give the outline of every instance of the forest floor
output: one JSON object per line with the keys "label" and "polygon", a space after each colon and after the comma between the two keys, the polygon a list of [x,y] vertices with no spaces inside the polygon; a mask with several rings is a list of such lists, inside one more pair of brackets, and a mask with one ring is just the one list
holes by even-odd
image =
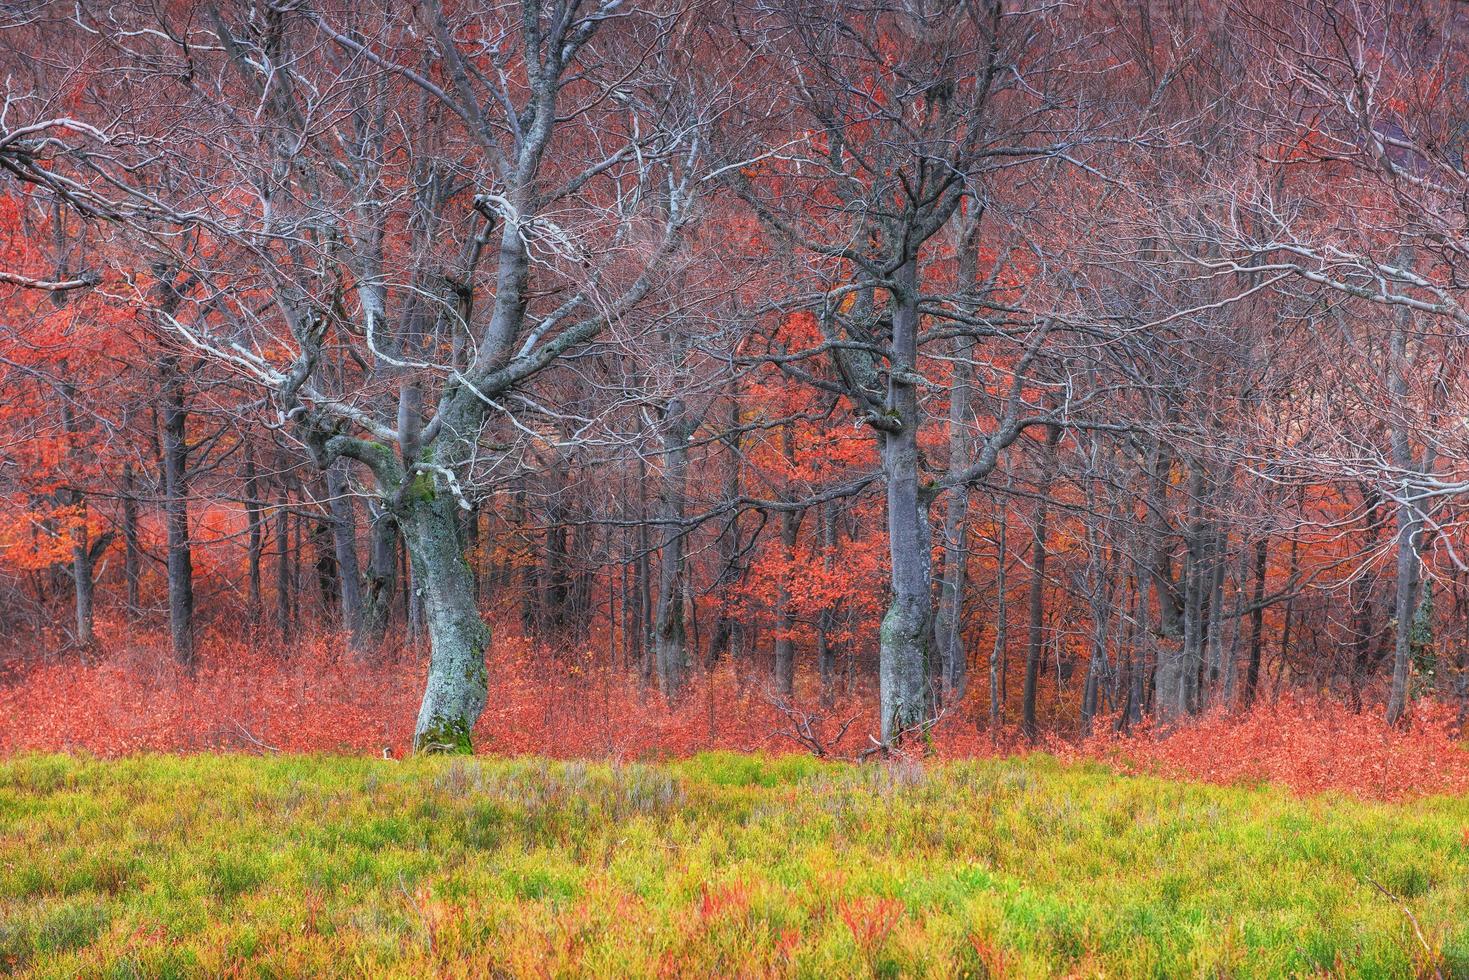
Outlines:
{"label": "forest floor", "polygon": [[478,758],[389,760],[333,756],[139,755],[118,759],[22,754],[0,761],[0,969],[53,977],[209,975],[598,976],[1469,976],[1469,798],[1434,797],[1393,804],[1328,793],[1302,797],[1275,786],[1220,786],[1117,773],[1092,762],[1066,763],[1047,756],[942,763],[828,764],[800,755],[776,757],[710,753],[653,765]]}

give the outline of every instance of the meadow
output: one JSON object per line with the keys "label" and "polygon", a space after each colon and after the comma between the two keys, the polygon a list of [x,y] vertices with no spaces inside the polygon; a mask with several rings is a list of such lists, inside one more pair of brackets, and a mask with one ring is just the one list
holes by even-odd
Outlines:
{"label": "meadow", "polygon": [[138,755],[105,761],[83,755],[21,754],[0,761],[0,969],[26,976],[972,976],[1038,977],[1469,976],[1469,798],[1443,796],[1388,803],[1328,792],[1302,796],[1276,785],[1215,785],[1116,772],[1094,761],[1064,762],[1050,756],[854,766],[809,758],[716,752],[651,765],[476,757],[391,760],[317,755]]}

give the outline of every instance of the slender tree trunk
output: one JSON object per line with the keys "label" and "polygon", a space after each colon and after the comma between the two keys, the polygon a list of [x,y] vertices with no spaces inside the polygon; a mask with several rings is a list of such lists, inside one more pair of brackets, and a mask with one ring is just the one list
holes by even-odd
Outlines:
{"label": "slender tree trunk", "polygon": [[360,652],[366,648],[364,629],[364,605],[361,576],[357,550],[357,523],[355,501],[350,488],[345,461],[338,461],[326,470],[326,483],[332,520],[332,541],[338,581],[337,585],[342,623],[349,630],[353,649]]}
{"label": "slender tree trunk", "polygon": [[[780,538],[782,571],[777,589],[773,671],[777,692],[788,698],[794,695],[795,656],[793,635],[794,621],[790,584],[794,569],[797,536],[801,512],[788,510],[780,514]],[[789,464],[794,465],[795,459],[793,422],[782,430],[782,445],[784,456]]]}
{"label": "slender tree trunk", "polygon": [[991,732],[997,736],[1003,721],[1003,701],[1002,694],[1004,654],[1008,640],[1008,553],[1007,544],[1008,502],[1002,504],[998,522],[997,545],[995,636],[989,659],[989,718]]}
{"label": "slender tree trunk", "polygon": [[[818,615],[817,628],[817,655],[823,703],[830,704],[834,700],[838,650],[831,634],[835,625],[837,609],[833,602],[824,606]],[[819,518],[823,574],[829,582],[834,568],[836,548],[835,520],[834,503],[828,502],[820,507]]]}
{"label": "slender tree trunk", "polygon": [[[92,545],[89,539],[87,501],[83,492],[75,483],[65,495],[73,509],[70,532],[72,559],[71,568],[74,585],[76,634],[78,646],[84,651],[90,649],[94,642],[94,566]],[[80,481],[80,445],[79,428],[73,407],[76,396],[75,387],[65,383],[59,392],[63,427],[68,435],[68,462],[76,481]],[[65,375],[67,369],[64,361],[61,372]]]}
{"label": "slender tree trunk", "polygon": [[787,697],[794,695],[795,651],[793,634],[795,623],[790,585],[791,578],[794,573],[795,552],[801,511],[786,511],[781,514],[780,544],[783,567],[776,599],[776,607],[773,674],[778,692]]}
{"label": "slender tree trunk", "polygon": [[130,459],[123,462],[123,501],[124,575],[125,579],[127,615],[130,620],[137,620],[141,611],[141,552],[138,527],[138,504],[136,494],[136,478]]}
{"label": "slender tree trunk", "polygon": [[[1091,735],[1093,719],[1098,709],[1099,696],[1104,679],[1109,671],[1107,640],[1111,620],[1110,589],[1106,582],[1108,573],[1099,560],[1092,560],[1091,564],[1092,580],[1089,584],[1090,589],[1091,647],[1084,685],[1080,717],[1080,727],[1083,735]],[[1091,552],[1095,555],[1100,554],[1100,543],[1094,529],[1089,529]]]}
{"label": "slender tree trunk", "polygon": [[1186,541],[1185,567],[1183,573],[1183,596],[1184,602],[1183,639],[1169,715],[1174,718],[1182,718],[1198,709],[1198,680],[1202,662],[1204,596],[1207,588],[1208,544],[1210,533],[1203,516],[1204,472],[1196,460],[1190,463],[1189,500],[1189,524]]}
{"label": "slender tree trunk", "polygon": [[1263,649],[1263,624],[1268,552],[1268,537],[1262,537],[1256,542],[1254,560],[1254,582],[1251,612],[1251,639],[1243,695],[1243,705],[1248,708],[1252,706],[1257,696]]}
{"label": "slender tree trunk", "polygon": [[537,632],[536,612],[537,608],[536,598],[537,588],[533,541],[529,527],[530,519],[528,493],[525,477],[517,482],[514,501],[515,524],[522,543],[520,573],[520,618],[523,633],[528,637],[534,637]]}
{"label": "slender tree trunk", "polygon": [[1048,426],[1040,484],[1037,490],[1039,497],[1032,546],[1032,575],[1028,600],[1029,624],[1022,710],[1022,732],[1030,741],[1037,739],[1036,694],[1043,647],[1045,569],[1048,552],[1047,545],[1050,489],[1053,478],[1057,446],[1061,432],[1059,426]]}
{"label": "slender tree trunk", "polygon": [[653,633],[654,655],[660,689],[667,700],[674,701],[681,696],[686,680],[688,666],[684,614],[684,593],[686,534],[681,524],[685,513],[689,428],[682,400],[675,398],[667,405],[663,438],[663,470],[658,508],[659,532],[665,537],[659,560],[658,592]]}
{"label": "slender tree trunk", "polygon": [[[341,581],[332,541],[333,531],[330,520],[311,520],[309,535],[314,556],[314,566],[319,602],[318,614],[323,622],[346,626],[341,616]],[[304,521],[298,521],[298,531]]]}
{"label": "slender tree trunk", "polygon": [[[716,584],[721,591],[715,622],[710,631],[707,664],[712,668],[720,658],[731,650],[736,626],[733,619],[731,597],[732,586],[740,579],[739,558],[741,545],[739,515],[736,511],[721,530],[717,545],[719,568]],[[728,449],[728,465],[725,469],[724,501],[733,501],[739,497],[741,484],[740,440],[738,429],[740,422],[740,406],[737,387],[731,392],[728,419],[729,434],[723,439]]]}
{"label": "slender tree trunk", "polygon": [[188,474],[187,415],[184,378],[177,358],[166,357],[162,364],[163,405],[163,453],[167,543],[168,600],[172,649],[177,662],[191,669],[195,662],[193,620],[194,602],[188,504]]}
{"label": "slender tree trunk", "polygon": [[[1397,533],[1397,568],[1396,572],[1394,657],[1391,688],[1386,710],[1386,719],[1389,725],[1398,725],[1406,712],[1412,663],[1412,625],[1418,605],[1420,542],[1424,517],[1409,501],[1417,487],[1413,476],[1426,467],[1415,457],[1406,423],[1399,417],[1394,420],[1390,433],[1391,453],[1394,465],[1403,476],[1400,488],[1401,498],[1396,509]],[[1408,367],[1407,343],[1408,313],[1404,311],[1397,314],[1390,350],[1389,381],[1390,394],[1401,415],[1405,411],[1409,389],[1406,372]],[[1411,255],[1405,256],[1408,267],[1412,263]]]}
{"label": "slender tree trunk", "polygon": [[379,649],[386,637],[398,584],[399,546],[400,533],[396,518],[385,508],[373,504],[370,508],[368,560],[362,593],[361,628],[363,649]]}
{"label": "slender tree trunk", "polygon": [[275,535],[276,541],[276,594],[277,626],[283,644],[289,643],[292,633],[289,514],[287,490],[283,480],[278,486]]}
{"label": "slender tree trunk", "polygon": [[[963,605],[967,582],[968,560],[967,530],[970,504],[969,486],[952,486],[945,504],[942,539],[943,566],[934,632],[935,651],[939,660],[941,691],[945,702],[957,705],[965,694],[969,672],[963,634]],[[948,414],[949,475],[956,478],[971,462],[973,442],[970,427],[975,336],[961,335],[953,338]],[[960,219],[962,238],[957,269],[958,283],[966,290],[979,279],[980,241],[984,209],[976,206],[964,212]],[[971,306],[965,310],[973,316],[980,312]]]}
{"label": "slender tree trunk", "polygon": [[75,586],[75,615],[78,646],[83,650],[89,649],[94,643],[94,571],[91,545],[86,524],[87,516],[85,498],[77,493],[75,523],[72,530],[72,570]]}
{"label": "slender tree trunk", "polygon": [[544,548],[541,587],[538,591],[541,602],[540,622],[544,626],[558,631],[565,626],[570,585],[568,568],[567,533],[564,496],[568,480],[563,470],[563,461],[557,456],[551,465],[549,474],[550,490],[546,497]]}
{"label": "slender tree trunk", "polygon": [[1222,699],[1224,679],[1223,646],[1225,591],[1224,586],[1226,567],[1225,557],[1228,549],[1228,532],[1217,531],[1214,543],[1205,644],[1206,656],[1206,682],[1201,699],[1203,708]]}
{"label": "slender tree trunk", "polygon": [[646,518],[648,511],[646,492],[648,484],[646,461],[640,455],[638,463],[638,527],[637,531],[638,553],[635,578],[639,655],[640,680],[645,685],[651,685],[654,676],[655,658],[652,646],[652,618],[654,614],[651,587],[651,550],[650,529]]}
{"label": "slender tree trunk", "polygon": [[245,485],[248,532],[247,558],[248,566],[247,618],[251,624],[258,624],[262,615],[262,594],[261,559],[264,545],[265,523],[262,488],[252,450],[247,441],[245,451]]}
{"label": "slender tree trunk", "polygon": [[[1292,651],[1292,638],[1295,619],[1295,601],[1296,597],[1293,593],[1285,602],[1279,656],[1277,660],[1277,666],[1274,689],[1278,693],[1280,682],[1286,671]],[[1293,536],[1290,544],[1287,583],[1296,581],[1299,566],[1299,537]]]}
{"label": "slender tree trunk", "polygon": [[[937,616],[935,620],[935,644],[941,665],[944,699],[956,703],[963,698],[967,680],[967,654],[963,644],[962,625],[962,607],[966,584],[968,551],[966,539],[969,509],[969,489],[960,485],[951,489],[946,500],[943,527],[943,567]],[[949,433],[950,471],[957,472],[968,466],[970,454],[968,422],[973,338],[961,337],[955,343],[948,423]]]}
{"label": "slender tree trunk", "polygon": [[1395,613],[1394,659],[1390,694],[1385,715],[1389,725],[1398,725],[1406,710],[1412,663],[1412,624],[1418,604],[1419,578],[1419,537],[1421,533],[1421,521],[1409,504],[1403,503],[1398,505],[1398,519]]}
{"label": "slender tree trunk", "polygon": [[[303,526],[305,522],[299,514],[290,522],[293,528],[294,546],[292,550],[290,568],[290,590],[292,623],[294,632],[298,635],[302,632],[303,614],[303,588],[302,565],[305,552],[303,536]],[[298,499],[302,496],[299,482],[296,486]]]}

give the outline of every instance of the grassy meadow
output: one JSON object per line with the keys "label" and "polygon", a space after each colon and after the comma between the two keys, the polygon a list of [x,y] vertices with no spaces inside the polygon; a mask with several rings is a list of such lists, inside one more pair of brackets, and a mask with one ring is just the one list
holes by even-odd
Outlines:
{"label": "grassy meadow", "polygon": [[711,754],[654,766],[473,758],[394,761],[318,756],[140,756],[111,761],[36,754],[0,760],[0,971],[45,977],[292,976],[1107,976],[1112,977],[1469,976],[1469,798],[1434,798],[1390,805],[1337,796],[1297,797],[1274,787],[1223,787],[1114,774],[1095,764],[1066,765],[1044,756],[935,765],[841,766],[808,759]]}

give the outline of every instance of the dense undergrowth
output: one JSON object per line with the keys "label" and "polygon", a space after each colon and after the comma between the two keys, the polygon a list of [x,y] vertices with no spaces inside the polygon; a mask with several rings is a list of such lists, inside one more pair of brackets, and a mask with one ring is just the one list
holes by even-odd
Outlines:
{"label": "dense undergrowth", "polygon": [[610,976],[1464,976],[1469,971],[1469,799],[1438,798],[1391,805],[1326,794],[1303,799],[1276,788],[1219,787],[1112,773],[1092,763],[1066,764],[1044,756],[954,763],[852,766],[718,753],[653,766],[537,760],[143,755],[109,762],[78,756],[20,755],[0,764],[0,967],[43,976],[285,975]]}
{"label": "dense undergrowth", "polygon": [[[324,752],[401,757],[407,747],[423,684],[423,660],[407,654],[366,663],[347,657],[342,637],[315,634],[282,651],[272,642],[220,630],[200,642],[201,662],[192,674],[172,664],[165,636],[134,632],[129,639],[107,639],[98,655],[43,659],[10,653],[10,670],[0,670],[0,756],[22,751],[82,750],[106,758],[144,751]],[[1065,758],[1098,758],[1117,768],[1224,783],[1274,781],[1302,792],[1339,790],[1380,800],[1469,791],[1469,753],[1460,737],[1457,710],[1424,700],[1415,705],[1410,727],[1389,730],[1371,705],[1355,713],[1336,701],[1285,696],[1267,698],[1249,714],[1214,713],[1161,739],[1146,727],[1121,738],[1104,722],[1089,740],[1054,725],[1041,747]],[[783,735],[792,721],[773,706],[759,668],[725,663],[711,675],[700,671],[683,702],[669,708],[626,667],[607,667],[597,643],[577,652],[536,645],[508,629],[499,629],[491,652],[489,704],[473,735],[480,752],[647,762],[709,750],[804,752],[805,747]],[[938,727],[924,752],[935,758],[1001,757],[1031,748],[1011,729],[992,733],[982,725],[985,691],[977,690]],[[876,729],[875,692],[862,684],[841,684],[831,705],[823,710],[815,676],[798,675],[799,703],[824,715],[813,727],[828,736],[855,718],[836,753],[856,753]],[[1074,717],[1070,693],[1043,684],[1043,719]]]}

